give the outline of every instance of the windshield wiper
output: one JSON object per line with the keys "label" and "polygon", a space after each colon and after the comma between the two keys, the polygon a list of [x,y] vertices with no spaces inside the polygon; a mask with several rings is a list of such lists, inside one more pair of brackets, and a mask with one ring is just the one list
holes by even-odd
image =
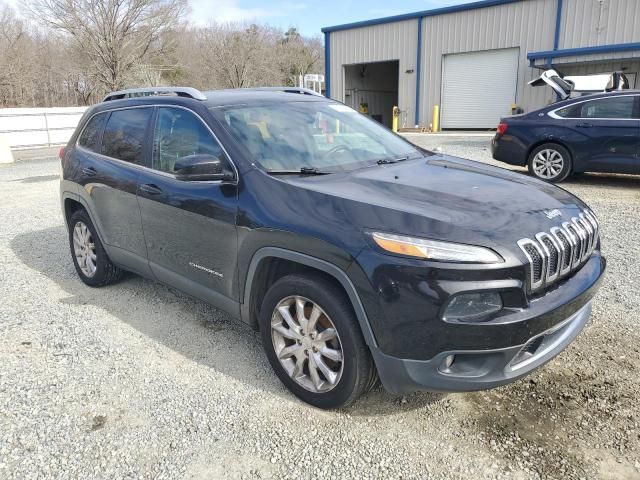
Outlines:
{"label": "windshield wiper", "polygon": [[378,165],[391,164],[407,160],[410,157],[406,156],[401,156],[403,157],[390,158],[386,158],[375,161]]}
{"label": "windshield wiper", "polygon": [[297,170],[268,170],[268,174],[274,174],[293,175],[297,174],[310,175],[325,175],[333,172],[321,171],[314,167],[302,167]]}

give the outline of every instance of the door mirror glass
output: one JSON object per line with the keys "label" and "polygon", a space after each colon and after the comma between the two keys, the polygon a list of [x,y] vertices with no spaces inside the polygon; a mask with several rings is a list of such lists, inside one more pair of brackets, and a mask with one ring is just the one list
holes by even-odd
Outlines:
{"label": "door mirror glass", "polygon": [[223,180],[229,180],[233,178],[232,172],[225,168],[225,162],[216,156],[208,154],[195,154],[179,158],[174,165],[174,172],[177,178],[184,181]]}

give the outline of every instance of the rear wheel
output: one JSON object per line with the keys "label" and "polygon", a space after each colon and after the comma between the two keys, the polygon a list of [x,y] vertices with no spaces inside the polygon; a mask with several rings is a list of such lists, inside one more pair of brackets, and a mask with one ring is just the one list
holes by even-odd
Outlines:
{"label": "rear wheel", "polygon": [[375,383],[376,373],[370,354],[363,338],[350,302],[342,290],[321,275],[289,275],[277,281],[268,291],[263,301],[259,318],[263,344],[267,356],[278,377],[290,391],[304,401],[317,407],[327,409],[345,406],[351,403]]}
{"label": "rear wheel", "polygon": [[122,277],[123,271],[112,263],[107,255],[90,218],[85,210],[77,210],[69,220],[69,242],[75,268],[82,281],[86,284],[93,287],[101,287],[116,282]]}
{"label": "rear wheel", "polygon": [[555,183],[565,180],[572,170],[571,158],[567,149],[560,145],[556,144],[548,143],[539,146],[532,151],[528,160],[528,166],[530,174],[544,181]]}

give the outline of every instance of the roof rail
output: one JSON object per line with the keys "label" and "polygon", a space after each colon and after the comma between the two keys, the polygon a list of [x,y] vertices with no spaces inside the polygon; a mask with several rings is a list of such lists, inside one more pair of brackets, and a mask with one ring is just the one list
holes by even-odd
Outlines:
{"label": "roof rail", "polygon": [[127,98],[161,95],[169,95],[173,94],[178,96],[200,100],[206,100],[207,98],[203,93],[196,89],[191,87],[144,87],[122,90],[109,93],[103,100],[103,102]]}
{"label": "roof rail", "polygon": [[249,88],[249,90],[268,91],[278,91],[286,93],[294,93],[307,95],[320,96],[324,96],[313,90],[305,88],[299,87],[288,87],[282,86],[284,87],[263,87]]}

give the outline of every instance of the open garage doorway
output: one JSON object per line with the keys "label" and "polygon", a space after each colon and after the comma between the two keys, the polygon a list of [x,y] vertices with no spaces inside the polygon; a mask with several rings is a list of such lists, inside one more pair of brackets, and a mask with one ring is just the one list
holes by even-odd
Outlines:
{"label": "open garage doorway", "polygon": [[391,61],[367,63],[344,66],[345,81],[344,102],[351,107],[370,116],[379,122],[389,127],[392,125],[392,108],[398,105],[399,61]]}

